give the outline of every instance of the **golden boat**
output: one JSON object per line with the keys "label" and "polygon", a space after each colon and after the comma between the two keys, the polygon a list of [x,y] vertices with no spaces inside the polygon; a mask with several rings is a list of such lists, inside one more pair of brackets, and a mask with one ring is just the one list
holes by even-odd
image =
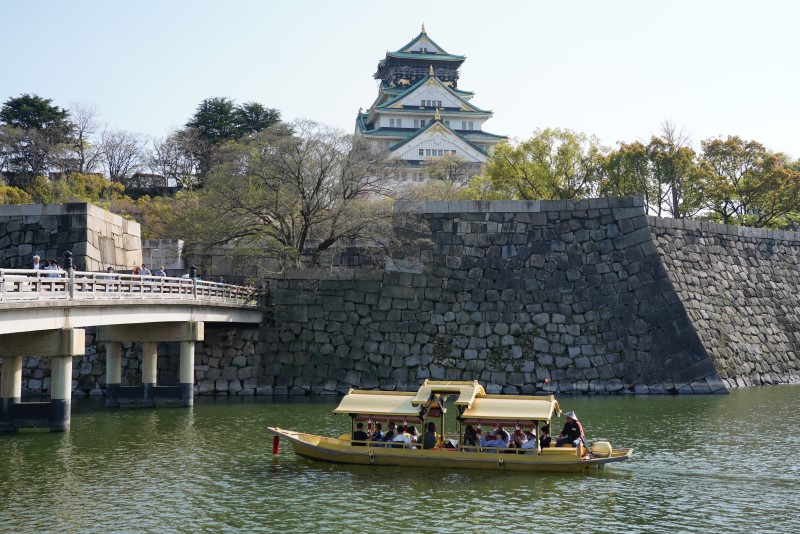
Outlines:
{"label": "golden boat", "polygon": [[[273,452],[278,453],[278,441],[281,436],[289,441],[297,455],[313,460],[345,464],[414,467],[499,470],[541,472],[578,472],[591,469],[602,469],[606,464],[628,460],[633,452],[633,448],[612,448],[608,441],[600,440],[588,445],[583,441],[576,447],[539,447],[539,428],[549,425],[554,413],[560,415],[560,408],[554,396],[487,395],[479,382],[441,381],[426,380],[417,392],[390,392],[367,390],[350,390],[335,410],[334,414],[347,414],[351,419],[351,432],[336,438],[327,437],[273,427],[267,429],[274,434]],[[357,423],[387,422],[405,426],[416,423],[438,422],[437,429],[443,429],[448,397],[455,397],[453,403],[457,411],[458,436],[437,435],[436,447],[422,449],[421,444],[409,445],[403,443],[352,439]],[[523,427],[529,429],[538,446],[530,449],[478,446],[464,446],[464,431],[468,425],[478,428],[478,434],[482,426],[513,427],[517,436]]]}

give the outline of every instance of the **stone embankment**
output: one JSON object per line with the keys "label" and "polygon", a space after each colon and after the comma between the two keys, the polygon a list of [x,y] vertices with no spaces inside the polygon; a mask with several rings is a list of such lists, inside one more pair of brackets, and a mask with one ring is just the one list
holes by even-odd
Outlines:
{"label": "stone embankment", "polygon": [[757,385],[800,383],[800,300],[797,295],[800,284],[800,233],[775,231],[707,223],[648,217],[651,233],[665,268],[690,321],[724,382],[730,387]]}
{"label": "stone embankment", "polygon": [[308,391],[342,391],[351,386],[365,388],[412,389],[424,378],[482,381],[489,391],[509,393],[561,392],[610,393],[704,393],[724,391],[726,387],[706,351],[675,290],[653,240],[642,204],[638,199],[620,198],[577,201],[403,203],[396,208],[397,234],[408,243],[394,253],[384,272],[345,268],[319,281],[319,273],[304,272],[274,283],[275,326],[266,330],[265,375],[274,377],[276,387],[299,388]]}

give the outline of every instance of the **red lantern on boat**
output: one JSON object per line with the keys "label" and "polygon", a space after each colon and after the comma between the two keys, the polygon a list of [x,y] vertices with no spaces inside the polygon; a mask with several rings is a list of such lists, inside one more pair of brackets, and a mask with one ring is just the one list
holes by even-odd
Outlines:
{"label": "red lantern on boat", "polygon": [[481,426],[479,422],[477,425],[476,431],[477,435],[481,435]]}
{"label": "red lantern on boat", "polygon": [[406,432],[408,431],[408,423],[406,419],[404,419],[403,424],[403,431]]}
{"label": "red lantern on boat", "polygon": [[515,436],[519,437],[520,435],[521,437],[521,429],[519,423],[517,423],[515,429]]}
{"label": "red lantern on boat", "polygon": [[370,436],[372,433],[372,421],[370,417],[367,422],[367,432]]}

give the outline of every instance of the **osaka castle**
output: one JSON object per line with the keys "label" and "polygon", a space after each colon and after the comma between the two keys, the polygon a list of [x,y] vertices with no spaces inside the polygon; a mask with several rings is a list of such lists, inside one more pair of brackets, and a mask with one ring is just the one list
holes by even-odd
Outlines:
{"label": "osaka castle", "polygon": [[469,103],[475,93],[458,88],[459,70],[466,56],[449,54],[429,37],[423,24],[421,33],[397,51],[387,52],[385,58],[379,61],[374,78],[379,81],[378,97],[366,111],[360,110],[356,122],[356,136],[362,136],[381,148],[388,149],[390,155],[400,162],[400,168],[393,173],[396,182],[423,182],[428,180],[423,163],[431,158],[450,156],[477,168],[486,161],[493,146],[507,137],[485,132],[482,125],[492,117],[492,112]]}

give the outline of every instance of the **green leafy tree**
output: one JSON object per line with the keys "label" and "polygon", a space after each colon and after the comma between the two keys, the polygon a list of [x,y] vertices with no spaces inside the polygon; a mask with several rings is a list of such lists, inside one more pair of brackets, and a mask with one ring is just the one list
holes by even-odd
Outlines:
{"label": "green leafy tree", "polygon": [[498,143],[484,168],[483,177],[477,181],[483,184],[482,190],[488,184],[491,197],[513,199],[577,199],[592,196],[596,191],[605,150],[596,137],[563,129],[536,130],[533,137],[514,146],[508,142]]}
{"label": "green leafy tree", "polygon": [[198,162],[198,173],[201,179],[206,176],[211,167],[216,163],[215,156],[216,150],[226,142],[235,141],[271,127],[280,122],[280,114],[277,110],[252,102],[237,106],[233,100],[225,97],[213,97],[205,100],[199,105],[194,115],[186,124],[186,129],[195,130],[194,134],[199,142],[195,144],[193,154]]}
{"label": "green leafy tree", "polygon": [[3,144],[4,162],[11,185],[25,186],[33,177],[46,174],[52,165],[56,153],[65,145],[71,146],[73,142],[73,125],[68,118],[68,111],[52,105],[52,99],[45,99],[36,95],[24,94],[19,97],[8,99],[0,109],[0,126],[5,131],[0,134],[0,140]]}
{"label": "green leafy tree", "polygon": [[787,228],[795,218],[800,204],[800,173],[783,154],[770,152],[761,144],[755,141],[745,141],[737,136],[730,136],[725,139],[710,139],[702,141],[703,159],[709,170],[709,178],[705,191],[705,206],[711,213],[710,219],[726,224],[771,228]]}
{"label": "green leafy tree", "polygon": [[705,168],[700,163],[687,138],[677,131],[671,123],[665,121],[661,136],[653,136],[647,145],[637,141],[629,144],[621,143],[620,148],[607,155],[603,162],[599,191],[600,195],[617,196],[639,195],[643,197],[647,211],[658,216],[667,216],[678,219],[695,216],[702,208],[702,193],[706,178]]}
{"label": "green leafy tree", "polygon": [[40,176],[32,180],[27,190],[31,197],[33,202],[40,203],[88,202],[107,209],[111,200],[122,198],[124,194],[124,188],[122,184],[112,182],[104,177],[97,174],[90,174],[73,173],[53,180]]}
{"label": "green leafy tree", "polygon": [[619,149],[613,151],[607,155],[603,162],[603,169],[598,191],[601,196],[639,196],[643,197],[646,209],[650,213],[660,216],[663,208],[659,185],[655,177],[649,150],[647,146],[637,141],[629,144],[621,143]]}
{"label": "green leafy tree", "polygon": [[34,203],[33,198],[25,191],[16,187],[5,185],[0,185],[0,204],[30,204]]}

